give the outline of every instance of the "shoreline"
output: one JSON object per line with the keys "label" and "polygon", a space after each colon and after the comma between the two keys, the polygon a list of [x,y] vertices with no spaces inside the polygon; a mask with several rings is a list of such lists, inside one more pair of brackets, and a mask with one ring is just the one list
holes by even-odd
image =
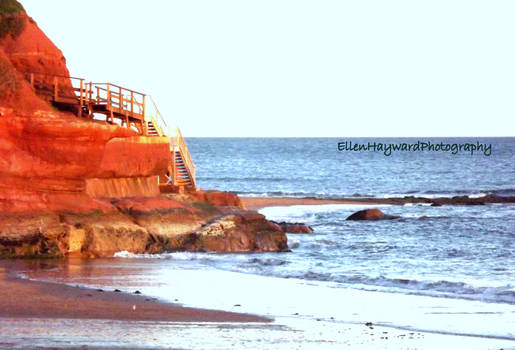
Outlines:
{"label": "shoreline", "polygon": [[[61,343],[64,328],[67,341],[73,343],[75,347],[86,346],[92,349],[139,348],[143,349],[172,348],[199,348],[208,349],[229,348],[237,342],[242,348],[263,349],[290,349],[302,344],[308,348],[335,349],[350,347],[357,349],[400,349],[415,348],[419,349],[464,348],[472,349],[509,348],[515,344],[515,340],[481,335],[440,332],[401,327],[380,323],[335,322],[327,319],[279,316],[272,320],[253,315],[186,307],[153,300],[147,301],[150,297],[110,291],[99,292],[94,289],[70,286],[59,283],[34,281],[13,276],[23,261],[6,262],[0,261],[0,319],[4,329],[0,336],[6,336],[0,343],[0,349],[27,346],[49,349],[69,348]],[[43,328],[47,331],[44,337],[21,336]],[[92,335],[90,329],[98,329]],[[49,306],[56,309],[48,310]],[[136,304],[136,310],[131,309]]]}
{"label": "shoreline", "polygon": [[14,276],[20,267],[20,261],[5,261],[0,261],[0,317],[33,318],[49,318],[122,320],[127,321],[159,321],[182,322],[257,323],[272,322],[271,319],[255,315],[187,307],[162,301],[142,295],[65,285],[66,284],[30,280]]}
{"label": "shoreline", "polygon": [[313,205],[343,204],[350,205],[404,205],[408,203],[417,204],[425,204],[434,206],[451,205],[481,205],[497,203],[515,203],[515,197],[501,197],[492,195],[488,195],[483,197],[473,198],[466,196],[444,197],[429,198],[425,197],[416,197],[412,196],[406,197],[382,198],[352,198],[330,199],[325,199],[313,197],[252,197],[238,196],[246,209],[253,210],[258,210],[266,207],[275,206]]}

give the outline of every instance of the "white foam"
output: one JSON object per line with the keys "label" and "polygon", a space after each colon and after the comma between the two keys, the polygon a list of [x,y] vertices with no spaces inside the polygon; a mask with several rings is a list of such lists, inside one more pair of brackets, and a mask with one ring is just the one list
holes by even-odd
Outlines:
{"label": "white foam", "polygon": [[481,198],[486,196],[486,194],[484,193],[480,193],[476,194],[472,194],[467,196],[472,199],[475,198]]}
{"label": "white foam", "polygon": [[208,256],[216,259],[216,255],[207,253],[183,252],[164,253],[158,254],[137,254],[131,253],[127,251],[120,251],[115,253],[114,253],[113,257],[119,258],[140,259],[159,259],[182,260],[195,260],[202,256]]}
{"label": "white foam", "polygon": [[292,237],[292,235],[288,235],[288,246],[290,249],[294,249],[299,247],[300,245],[300,240],[296,238]]}

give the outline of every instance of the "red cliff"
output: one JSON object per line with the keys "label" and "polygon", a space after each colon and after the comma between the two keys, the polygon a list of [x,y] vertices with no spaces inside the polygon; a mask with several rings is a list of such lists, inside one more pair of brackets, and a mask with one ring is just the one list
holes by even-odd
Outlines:
{"label": "red cliff", "polygon": [[[282,250],[287,249],[285,235],[280,236],[262,217],[252,217],[239,212],[224,221],[231,220],[235,223],[229,234],[232,241],[239,239],[234,227],[241,227],[247,244],[213,244],[213,239],[205,239],[205,222],[228,213],[214,206],[241,207],[238,197],[217,192],[199,192],[178,198],[174,195],[159,195],[157,176],[166,173],[170,160],[169,139],[164,137],[142,137],[136,131],[116,125],[79,118],[73,114],[56,110],[43,98],[38,97],[26,79],[27,72],[69,76],[64,55],[46,36],[16,0],[2,0],[0,7],[0,154],[0,255],[11,256],[80,254],[88,256],[107,256],[118,250],[127,250],[135,252],[155,252],[169,249],[180,250],[243,250]],[[181,246],[185,234],[193,235]],[[275,239],[263,239],[269,232]],[[143,205],[147,206],[140,210],[129,209]]]}
{"label": "red cliff", "polygon": [[[152,188],[137,186],[145,179],[166,172],[170,157],[168,140],[161,138],[148,139],[140,136],[133,130],[105,123],[96,123],[78,118],[74,114],[58,112],[36,95],[24,77],[25,72],[47,73],[50,81],[52,73],[69,77],[64,55],[44,34],[16,1],[5,0],[0,18],[0,49],[0,71],[2,75],[0,82],[0,151],[4,155],[0,160],[0,212],[23,212],[29,210],[72,210],[82,212],[105,207],[88,196],[87,187],[88,179],[110,179],[123,178],[129,189],[132,178],[134,194],[157,194],[157,185]],[[89,191],[100,195],[95,187],[106,187],[98,181]]]}

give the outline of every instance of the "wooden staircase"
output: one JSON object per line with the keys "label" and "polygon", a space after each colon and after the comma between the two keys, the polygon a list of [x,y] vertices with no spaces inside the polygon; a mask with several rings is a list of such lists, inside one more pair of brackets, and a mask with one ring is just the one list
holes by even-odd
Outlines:
{"label": "wooden staircase", "polygon": [[147,126],[146,130],[147,136],[160,136],[159,133],[154,125],[154,124],[152,121],[148,120],[147,122],[146,120]]}
{"label": "wooden staircase", "polygon": [[190,188],[196,188],[195,180],[196,176],[195,172],[195,168],[185,141],[183,138],[179,128],[176,129],[176,134],[171,147],[172,165],[173,181],[173,185],[176,186]]}
{"label": "wooden staircase", "polygon": [[175,185],[180,186],[192,186],[194,183],[187,169],[180,151],[177,149],[172,152],[173,160],[175,168],[175,172],[176,176]]}
{"label": "wooden staircase", "polygon": [[[74,113],[79,117],[92,119],[99,114],[105,116],[105,122],[114,124],[115,118],[122,127],[137,129],[142,136],[153,137],[168,137],[164,130],[167,125],[151,96],[110,83],[86,83],[84,79],[43,73],[26,72],[25,77],[37,94],[60,110],[64,110]],[[166,174],[159,177],[161,182],[183,189],[195,190],[195,168],[187,146],[178,127],[174,138],[170,138],[171,163]],[[147,103],[148,99],[152,102],[155,112],[154,114],[147,114]]]}

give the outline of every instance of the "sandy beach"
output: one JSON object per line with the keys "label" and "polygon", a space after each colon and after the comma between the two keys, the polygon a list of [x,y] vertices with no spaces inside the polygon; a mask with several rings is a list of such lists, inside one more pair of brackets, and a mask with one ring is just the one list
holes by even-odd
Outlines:
{"label": "sandy beach", "polygon": [[[501,339],[423,332],[414,330],[394,328],[373,324],[340,323],[325,319],[307,319],[300,317],[278,317],[274,320],[252,315],[185,307],[159,301],[147,296],[109,290],[99,291],[94,289],[21,279],[13,276],[20,261],[1,261],[0,266],[0,349],[62,349],[77,348],[100,349],[160,349],[164,348],[183,349],[224,349],[233,347],[245,349],[339,349],[346,347],[357,349],[433,349],[456,348],[479,349],[507,349],[514,345],[513,341]],[[342,305],[352,301],[342,299]]]}
{"label": "sandy beach", "polygon": [[97,290],[23,279],[15,277],[15,272],[19,261],[0,261],[0,317],[49,318],[90,319],[99,319],[145,321],[198,322],[269,322],[270,320],[263,317],[228,312],[188,308],[177,305],[162,302],[140,295],[105,290]]}

